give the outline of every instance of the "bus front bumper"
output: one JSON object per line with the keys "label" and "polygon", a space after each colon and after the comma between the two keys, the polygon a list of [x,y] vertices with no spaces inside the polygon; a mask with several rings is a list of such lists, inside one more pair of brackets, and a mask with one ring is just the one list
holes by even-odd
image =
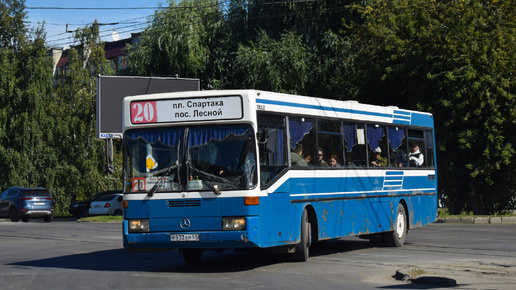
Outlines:
{"label": "bus front bumper", "polygon": [[239,231],[211,231],[181,232],[157,232],[135,233],[129,233],[128,228],[128,221],[124,219],[123,226],[123,244],[125,249],[129,251],[142,251],[167,250],[177,248],[190,248],[213,249],[242,248],[250,248],[259,246],[257,230],[259,228],[248,223],[247,230]]}

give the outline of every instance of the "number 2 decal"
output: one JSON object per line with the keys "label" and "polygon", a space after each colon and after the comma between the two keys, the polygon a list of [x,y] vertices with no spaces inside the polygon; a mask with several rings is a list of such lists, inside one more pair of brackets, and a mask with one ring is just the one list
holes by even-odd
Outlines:
{"label": "number 2 decal", "polygon": [[150,123],[157,122],[157,118],[156,103],[154,100],[149,102],[135,102],[131,103],[131,121],[133,124],[138,123]]}

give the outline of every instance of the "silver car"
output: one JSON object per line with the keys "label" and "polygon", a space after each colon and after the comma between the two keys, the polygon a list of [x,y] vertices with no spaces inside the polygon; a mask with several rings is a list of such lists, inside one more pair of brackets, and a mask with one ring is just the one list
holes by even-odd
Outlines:
{"label": "silver car", "polygon": [[123,205],[122,207],[123,195],[121,194],[110,194],[102,197],[90,203],[89,214],[92,215],[123,215]]}

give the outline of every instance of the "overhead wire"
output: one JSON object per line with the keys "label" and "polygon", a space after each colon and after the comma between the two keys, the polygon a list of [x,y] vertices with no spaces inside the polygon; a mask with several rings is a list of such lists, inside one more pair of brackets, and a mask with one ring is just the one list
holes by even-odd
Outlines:
{"label": "overhead wire", "polygon": [[[297,0],[293,1],[266,2],[256,3],[236,3],[218,2],[213,4],[198,6],[184,6],[162,7],[144,7],[147,9],[155,9],[156,12],[166,10],[180,10],[178,9],[189,10],[182,13],[188,13],[192,10],[198,10],[217,6],[221,13],[227,14],[232,8],[245,6],[256,5],[291,4],[317,2],[321,0]],[[150,15],[133,18],[116,22],[113,23],[114,28],[99,31],[99,37],[109,37],[114,29],[116,29],[118,33],[133,33],[142,32],[146,28],[152,25],[156,13]],[[49,36],[47,38],[47,42],[55,47],[59,45],[72,45],[76,42],[73,38],[73,34],[68,31]],[[250,17],[234,18],[234,21],[242,20],[263,19],[271,18],[271,19],[289,16],[295,14],[295,12],[287,13],[283,13]],[[345,7],[339,8],[325,9],[321,12],[329,13],[344,11]],[[60,7],[30,7],[30,9],[51,9],[58,8]],[[147,18],[147,20],[142,22],[129,22],[132,21],[141,19],[143,18]],[[184,19],[180,20],[176,18],[169,23],[184,21]],[[129,7],[127,8],[120,8],[117,10],[125,10],[138,7]],[[86,7],[72,7],[67,9],[82,9]],[[62,37],[54,40],[54,38],[70,34],[70,36]],[[91,9],[105,9],[107,8],[93,7]],[[312,13],[318,13],[322,10],[315,11]],[[112,7],[111,9],[118,9]],[[341,21],[340,19],[335,21]],[[93,23],[89,23],[91,26]]]}

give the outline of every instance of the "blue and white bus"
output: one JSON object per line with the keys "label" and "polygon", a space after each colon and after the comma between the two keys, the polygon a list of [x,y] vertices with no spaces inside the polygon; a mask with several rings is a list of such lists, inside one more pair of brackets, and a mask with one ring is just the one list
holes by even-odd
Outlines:
{"label": "blue and white bus", "polygon": [[291,254],[294,261],[307,261],[311,244],[325,240],[353,236],[369,239],[373,245],[402,246],[408,230],[434,222],[437,215],[437,178],[432,114],[397,108],[362,104],[355,101],[341,101],[252,90],[221,90],[167,93],[126,97],[123,103],[123,134],[125,179],[123,237],[124,248],[131,251],[180,249],[186,263],[195,263],[201,260],[203,251],[230,249],[270,249]]}

